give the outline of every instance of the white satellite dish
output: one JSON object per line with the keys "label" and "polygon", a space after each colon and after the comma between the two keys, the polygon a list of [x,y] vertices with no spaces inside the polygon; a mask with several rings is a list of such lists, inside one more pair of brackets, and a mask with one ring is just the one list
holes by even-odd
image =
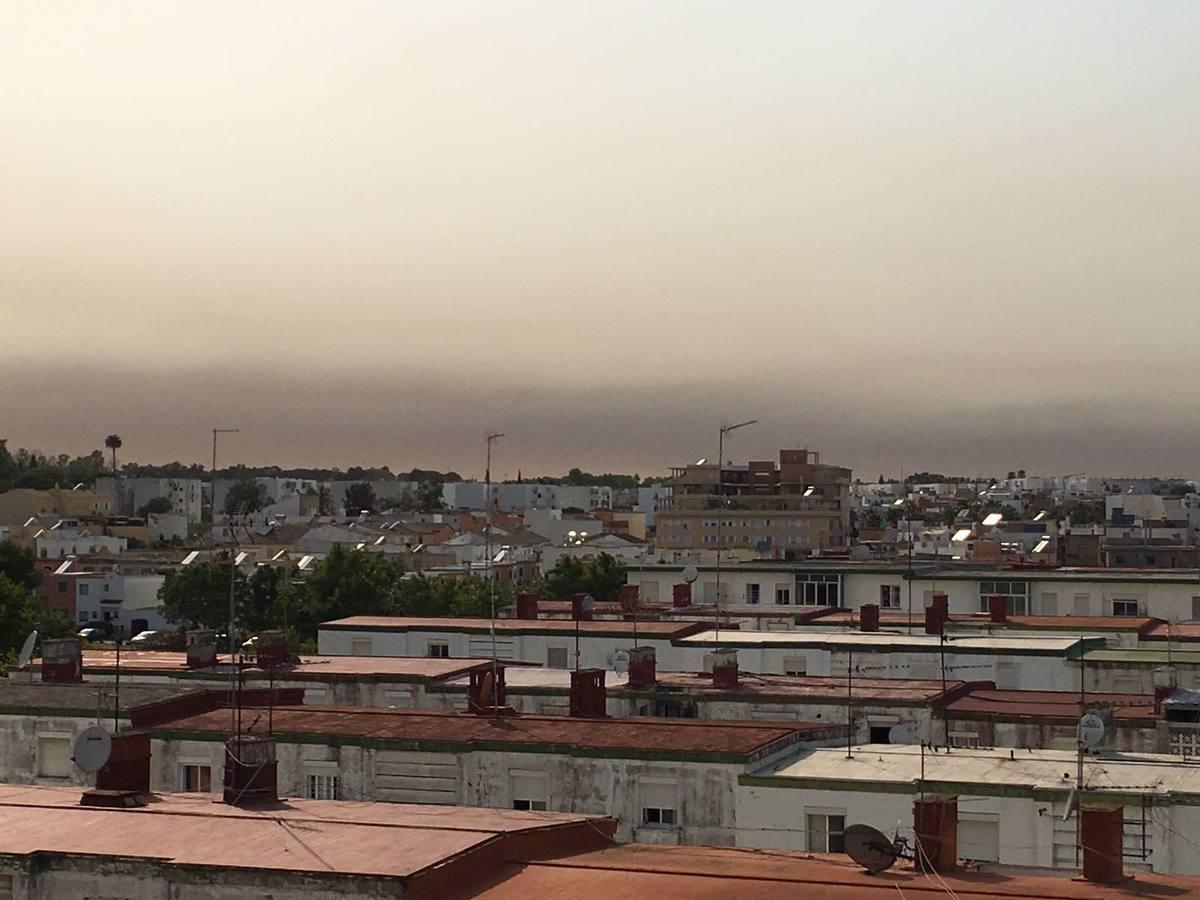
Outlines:
{"label": "white satellite dish", "polygon": [[87,773],[94,773],[100,770],[108,760],[112,749],[112,738],[110,732],[98,725],[87,728],[76,738],[73,749],[73,759],[76,765],[83,771]]}
{"label": "white satellite dish", "polygon": [[913,725],[908,723],[894,725],[889,729],[888,738],[888,743],[898,745],[910,745],[916,743],[916,734]]}
{"label": "white satellite dish", "polygon": [[613,654],[612,661],[613,671],[617,674],[623,674],[628,671],[629,655],[627,651],[623,650],[618,650]]}
{"label": "white satellite dish", "polygon": [[589,594],[584,594],[580,601],[580,610],[584,613],[589,613],[593,611],[595,604],[594,598]]}
{"label": "white satellite dish", "polygon": [[695,565],[687,565],[682,572],[682,577],[685,583],[690,584],[694,583],[697,579],[699,575],[699,571]]}
{"label": "white satellite dish", "polygon": [[1106,730],[1103,720],[1095,714],[1087,714],[1079,719],[1078,732],[1079,741],[1082,745],[1090,749],[1094,748],[1103,740]]}
{"label": "white satellite dish", "polygon": [[38,637],[38,632],[34,629],[27,637],[22,647],[19,657],[18,668],[23,669],[29,665]]}

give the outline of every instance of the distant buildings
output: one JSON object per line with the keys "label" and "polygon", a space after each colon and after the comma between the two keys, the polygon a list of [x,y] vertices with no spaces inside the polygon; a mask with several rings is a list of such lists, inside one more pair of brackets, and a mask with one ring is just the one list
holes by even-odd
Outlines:
{"label": "distant buildings", "polygon": [[657,513],[657,546],[668,549],[711,550],[747,549],[770,558],[799,558],[817,550],[847,547],[850,537],[850,469],[821,463],[816,452],[805,449],[781,449],[778,464],[771,461],[752,461],[744,465],[703,463],[674,468],[669,501],[661,505]]}

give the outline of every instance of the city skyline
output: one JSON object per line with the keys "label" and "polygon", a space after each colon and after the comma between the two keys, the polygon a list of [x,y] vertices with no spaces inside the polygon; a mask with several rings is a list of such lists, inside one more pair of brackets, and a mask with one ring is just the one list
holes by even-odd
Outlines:
{"label": "city skyline", "polygon": [[206,461],[211,427],[236,423],[244,432],[223,444],[222,458],[249,464],[437,466],[481,475],[483,432],[505,430],[497,471],[553,472],[568,466],[655,474],[715,453],[721,421],[761,420],[730,443],[734,458],[772,458],[778,448],[804,443],[868,478],[915,469],[1194,473],[1195,389],[1182,372],[1200,329],[1200,261],[1191,245],[1200,229],[1200,70],[1193,57],[1200,7],[1188,3],[895,4],[364,4],[268,3],[226,11],[204,3],[127,3],[118,17],[106,5],[24,5],[0,38],[0,73],[14,86],[0,101],[9,128],[0,158],[8,177],[0,240],[0,284],[6,316],[0,335],[0,425],[13,444],[84,453],[116,431],[136,459]]}

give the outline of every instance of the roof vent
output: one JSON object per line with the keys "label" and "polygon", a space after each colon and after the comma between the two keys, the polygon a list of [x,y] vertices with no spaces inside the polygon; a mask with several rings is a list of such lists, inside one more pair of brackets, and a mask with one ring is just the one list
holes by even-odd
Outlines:
{"label": "roof vent", "polygon": [[215,631],[206,629],[190,630],[186,634],[186,664],[189,669],[211,667],[217,663],[217,652]]}
{"label": "roof vent", "polygon": [[491,715],[505,707],[506,700],[505,679],[505,667],[500,664],[473,670],[469,673],[468,696],[468,711],[478,715]]}

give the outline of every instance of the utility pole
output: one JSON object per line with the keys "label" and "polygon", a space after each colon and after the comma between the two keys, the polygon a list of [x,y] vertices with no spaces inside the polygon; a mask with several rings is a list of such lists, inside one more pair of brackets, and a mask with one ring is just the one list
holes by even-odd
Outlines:
{"label": "utility pole", "polygon": [[215,493],[217,458],[217,443],[219,434],[228,433],[237,433],[240,429],[233,427],[228,427],[224,428],[212,428],[213,439],[212,450],[212,467],[210,471],[210,523],[215,524],[216,518],[216,500]]}
{"label": "utility pole", "polygon": [[724,442],[726,434],[757,423],[757,420],[748,420],[738,424],[722,426],[719,432],[719,446],[717,462],[717,518],[716,547],[716,568],[715,572],[716,588],[714,620],[715,624],[714,635],[714,648],[719,650],[720,630],[721,586],[721,562],[724,496],[723,487],[723,454]]}
{"label": "utility pole", "polygon": [[495,587],[491,569],[492,565],[491,541],[492,535],[492,505],[490,468],[493,443],[505,435],[497,432],[489,432],[485,435],[486,451],[485,484],[485,575],[488,585],[490,609],[490,631],[492,662],[492,702],[494,715],[498,716],[498,676]]}

